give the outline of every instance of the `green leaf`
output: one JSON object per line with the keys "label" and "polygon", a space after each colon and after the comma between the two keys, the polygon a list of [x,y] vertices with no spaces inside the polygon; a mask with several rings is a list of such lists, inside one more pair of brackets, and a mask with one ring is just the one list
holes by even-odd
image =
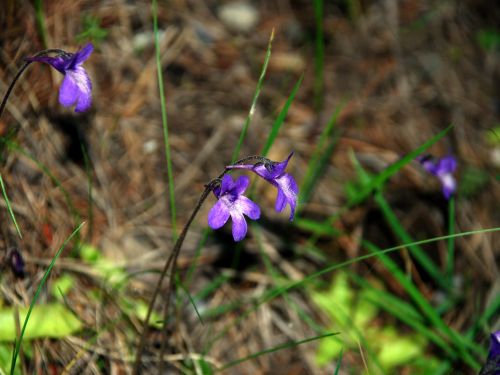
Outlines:
{"label": "green leaf", "polygon": [[[62,304],[56,303],[57,304],[35,305],[32,310],[28,326],[24,334],[24,339],[49,338],[59,338],[68,336],[78,331],[82,328],[82,324],[74,314]],[[0,327],[3,327],[0,331],[0,341],[14,341],[17,336],[16,330],[15,313],[14,308],[5,308],[0,311]],[[25,320],[28,312],[28,307],[19,307],[19,319],[21,322]]]}
{"label": "green leaf", "polygon": [[0,374],[5,374],[9,373],[15,375],[21,375],[21,373],[19,363],[15,367],[14,371],[11,371],[11,363],[12,353],[13,349],[11,344],[10,343],[8,344],[4,344],[0,345]]}
{"label": "green leaf", "polygon": [[384,368],[388,369],[403,365],[423,355],[425,348],[426,340],[417,335],[405,336],[399,335],[393,327],[386,327],[385,329],[378,333],[377,337],[380,341],[380,350],[378,354],[379,361]]}
{"label": "green leaf", "polygon": [[51,292],[54,297],[60,301],[62,301],[72,288],[75,283],[75,279],[72,275],[65,274],[60,277],[51,283]]}

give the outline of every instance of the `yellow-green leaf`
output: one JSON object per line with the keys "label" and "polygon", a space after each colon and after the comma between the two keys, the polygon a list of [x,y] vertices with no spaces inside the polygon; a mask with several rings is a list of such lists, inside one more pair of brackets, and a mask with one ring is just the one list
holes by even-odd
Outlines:
{"label": "yellow-green leaf", "polygon": [[[82,324],[75,315],[62,304],[49,304],[45,305],[36,305],[33,309],[24,335],[24,339],[46,338],[58,338],[70,335],[82,328]],[[5,308],[0,311],[0,341],[13,341],[17,338],[14,310],[14,308]],[[20,324],[22,326],[28,310],[28,307],[18,307]]]}

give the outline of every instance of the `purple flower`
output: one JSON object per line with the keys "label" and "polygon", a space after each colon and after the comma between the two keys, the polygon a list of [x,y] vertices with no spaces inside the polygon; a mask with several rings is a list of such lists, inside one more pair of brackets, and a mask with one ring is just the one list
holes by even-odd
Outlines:
{"label": "purple flower", "polygon": [[479,375],[500,375],[500,331],[497,331],[491,334],[491,339],[490,348],[486,364],[480,369]]}
{"label": "purple flower", "polygon": [[276,186],[278,191],[275,206],[276,212],[282,212],[288,203],[290,206],[290,220],[293,220],[294,215],[297,204],[298,186],[293,176],[285,172],[288,163],[293,154],[291,152],[287,159],[282,162],[275,162],[269,161],[262,163],[244,165],[246,164],[226,166],[227,169],[247,169],[252,171],[273,185]]}
{"label": "purple flower", "polygon": [[54,57],[46,56],[38,56],[26,58],[26,61],[33,62],[40,62],[48,64],[60,72],[65,76],[62,82],[59,92],[59,101],[63,106],[67,107],[75,105],[75,112],[83,112],[89,109],[92,103],[92,83],[85,69],[81,66],[84,61],[88,59],[94,48],[92,44],[89,43],[75,53],[61,53]]}
{"label": "purple flower", "polygon": [[417,159],[421,164],[424,169],[428,172],[436,176],[440,181],[442,186],[442,190],[444,195],[446,199],[449,199],[456,190],[457,185],[453,174],[457,167],[457,163],[456,159],[452,156],[447,156],[440,159],[435,160],[429,156],[422,156],[417,158]]}
{"label": "purple flower", "polygon": [[24,278],[25,276],[25,263],[21,253],[20,252],[17,248],[12,248],[9,253],[8,259],[9,259],[11,269],[14,274],[17,278]]}
{"label": "purple flower", "polygon": [[489,353],[488,358],[495,358],[499,356],[500,356],[500,330],[491,334],[491,338],[490,349]]}
{"label": "purple flower", "polygon": [[258,205],[246,197],[242,195],[248,186],[250,179],[246,176],[241,176],[234,182],[232,177],[228,174],[224,175],[220,186],[214,189],[214,193],[218,200],[216,204],[210,210],[208,216],[208,224],[213,229],[220,229],[227,221],[231,217],[233,222],[232,227],[232,234],[235,241],[239,241],[243,239],[247,232],[247,224],[244,215],[248,216],[250,219],[257,220],[260,216],[260,209]]}

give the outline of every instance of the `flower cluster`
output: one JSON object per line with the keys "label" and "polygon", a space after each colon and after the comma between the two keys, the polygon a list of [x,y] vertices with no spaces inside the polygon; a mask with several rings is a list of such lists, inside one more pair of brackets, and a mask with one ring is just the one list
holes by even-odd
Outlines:
{"label": "flower cluster", "polygon": [[68,53],[64,51],[60,51],[53,57],[42,54],[26,58],[26,62],[39,62],[48,64],[64,75],[64,77],[59,92],[59,101],[63,106],[68,107],[75,105],[75,112],[83,112],[88,110],[92,103],[92,84],[88,74],[85,69],[81,66],[84,61],[88,59],[94,48],[92,44],[89,43],[75,53]]}
{"label": "flower cluster", "polygon": [[449,199],[456,190],[457,186],[456,181],[453,174],[457,167],[457,162],[454,156],[447,156],[436,160],[436,159],[429,155],[417,157],[417,159],[425,170],[439,179],[441,183],[443,193],[446,199]]}
{"label": "flower cluster", "polygon": [[[217,229],[223,226],[231,216],[233,222],[232,227],[232,233],[235,241],[240,241],[245,237],[247,230],[247,224],[243,214],[253,220],[257,220],[260,216],[260,209],[258,205],[243,195],[249,183],[249,178],[246,176],[241,176],[235,182],[230,175],[225,174],[219,186],[212,191],[218,200],[216,204],[211,209],[208,216],[208,224],[213,229]],[[258,163],[252,164],[235,164],[226,167],[226,170],[242,169],[252,171],[265,180],[277,188],[277,197],[275,205],[276,212],[282,212],[288,204],[290,207],[290,221],[294,217],[297,204],[298,186],[293,176],[285,172],[288,163],[293,154],[292,152],[285,161],[279,162],[274,162],[268,159],[260,158]]]}

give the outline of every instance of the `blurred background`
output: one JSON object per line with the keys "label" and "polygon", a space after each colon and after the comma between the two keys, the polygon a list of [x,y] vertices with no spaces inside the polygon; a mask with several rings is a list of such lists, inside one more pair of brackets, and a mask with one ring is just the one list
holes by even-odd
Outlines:
{"label": "blurred background", "polygon": [[[263,213],[240,244],[233,241],[229,224],[217,231],[207,231],[207,212],[216,201],[211,195],[194,221],[177,261],[181,281],[174,297],[160,292],[144,356],[144,373],[153,372],[161,342],[166,340],[168,372],[209,374],[225,366],[228,374],[402,374],[477,373],[486,359],[490,332],[500,328],[499,233],[478,233],[401,249],[376,257],[358,258],[400,245],[453,234],[500,226],[500,6],[491,1],[360,0],[158,1],[159,43],[175,189],[176,223],[172,222],[150,1],[44,1],[4,0],[0,17],[0,90],[3,96],[25,57],[50,47],[73,52],[91,40],[96,50],[84,64],[93,82],[92,110],[79,115],[57,103],[61,74],[44,64],[32,64],[17,84],[0,121],[2,179],[23,238],[19,237],[8,213],[6,200],[1,200],[0,367],[7,374],[20,315],[21,324],[34,293],[57,250],[82,220],[87,223],[59,257],[32,313],[15,373],[58,373],[130,374],[141,326],[160,270],[206,183],[221,173],[231,158],[250,109],[273,30],[274,36],[265,78],[240,156],[259,154],[279,114],[299,79],[303,78],[268,157],[279,162],[294,152],[287,171],[294,175],[301,188],[298,214],[293,223],[274,211],[275,188],[256,182],[253,196]],[[453,200],[446,201],[437,178],[425,172],[417,161],[407,163],[376,189],[363,193],[363,188],[394,163],[450,126],[454,126],[427,151],[437,157],[456,156],[458,189]],[[169,323],[166,339],[158,328],[165,299],[174,299],[177,313]]]}

